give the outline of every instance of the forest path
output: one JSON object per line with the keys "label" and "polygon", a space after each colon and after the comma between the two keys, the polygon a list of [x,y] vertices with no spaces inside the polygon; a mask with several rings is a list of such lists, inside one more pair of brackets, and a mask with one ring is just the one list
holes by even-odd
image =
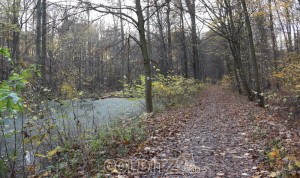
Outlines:
{"label": "forest path", "polygon": [[[171,111],[163,114],[148,122],[153,128],[153,136],[146,141],[144,145],[140,147],[139,151],[131,157],[132,160],[143,159],[160,161],[164,159],[171,160],[179,157],[179,161],[175,170],[168,170],[170,166],[161,164],[161,170],[146,170],[147,174],[142,176],[138,173],[139,177],[177,177],[194,177],[201,178],[228,177],[232,178],[237,177],[252,177],[263,173],[270,174],[266,171],[262,171],[263,167],[260,163],[264,156],[263,147],[268,139],[266,135],[264,138],[254,137],[261,132],[280,132],[287,135],[286,128],[280,124],[267,120],[272,117],[267,113],[267,109],[259,108],[252,102],[247,101],[244,97],[222,87],[213,85],[209,87],[202,92],[198,103],[189,108]],[[190,166],[188,167],[182,165],[182,160],[186,160]],[[195,168],[196,173],[186,171]],[[131,172],[129,177],[137,174]],[[191,154],[194,160],[189,159]],[[156,127],[159,123],[160,127]]]}

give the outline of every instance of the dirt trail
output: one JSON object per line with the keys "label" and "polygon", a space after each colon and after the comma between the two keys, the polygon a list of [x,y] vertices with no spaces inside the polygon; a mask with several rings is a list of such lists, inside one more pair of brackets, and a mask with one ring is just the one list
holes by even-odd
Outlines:
{"label": "dirt trail", "polygon": [[247,129],[240,123],[244,123],[243,116],[246,113],[240,112],[245,109],[245,104],[234,95],[229,95],[217,87],[212,87],[207,92],[207,96],[197,110],[196,114],[192,120],[192,122],[188,124],[181,139],[185,138],[182,145],[177,145],[180,147],[186,145],[186,151],[194,155],[195,164],[201,168],[199,174],[193,176],[198,177],[212,177],[225,175],[227,177],[240,177],[245,176],[247,177],[255,172],[256,161],[252,159],[255,155],[252,155],[255,149],[253,143],[250,143],[247,139]]}
{"label": "dirt trail", "polygon": [[[259,162],[261,162],[264,155],[262,146],[264,143],[258,140],[253,140],[253,136],[256,132],[259,124],[270,127],[279,131],[287,128],[279,128],[277,124],[273,122],[270,125],[264,118],[268,117],[267,110],[255,106],[255,103],[249,102],[241,96],[225,90],[218,86],[211,86],[201,94],[199,102],[194,106],[184,110],[176,110],[164,114],[152,121],[153,129],[153,135],[140,149],[131,159],[135,160],[143,158],[148,160],[153,159],[159,161],[163,159],[174,159],[183,154],[193,154],[193,161],[187,161],[196,167],[196,173],[187,173],[180,175],[182,172],[181,167],[175,171],[166,171],[168,166],[160,169],[164,173],[151,171],[145,175],[134,173],[126,174],[130,177],[138,176],[139,177],[194,177],[201,178],[228,177],[232,178],[237,177],[251,177],[263,171],[259,167]],[[161,124],[162,128],[156,130],[156,124]],[[172,172],[169,175],[165,172]],[[174,172],[179,173],[175,176]]]}

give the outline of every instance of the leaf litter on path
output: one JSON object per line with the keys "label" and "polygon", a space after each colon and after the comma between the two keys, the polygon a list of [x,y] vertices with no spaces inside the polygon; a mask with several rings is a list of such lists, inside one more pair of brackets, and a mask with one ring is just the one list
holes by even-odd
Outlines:
{"label": "leaf litter on path", "polygon": [[[231,91],[226,90],[219,86],[211,86],[200,94],[199,99],[194,105],[187,108],[175,109],[164,112],[155,117],[146,120],[147,127],[152,133],[148,140],[139,146],[137,150],[127,159],[134,160],[177,160],[176,165],[179,162],[177,158],[184,154],[192,155],[192,160],[185,161],[192,164],[196,171],[192,171],[186,172],[180,169],[174,175],[170,174],[170,167],[162,165],[159,169],[150,169],[145,172],[137,171],[128,171],[122,176],[129,177],[172,177],[176,176],[201,178],[226,177],[272,177],[276,171],[269,171],[270,167],[264,162],[266,157],[265,153],[269,148],[271,140],[279,140],[284,144],[284,148],[291,154],[299,152],[300,150],[299,134],[297,130],[292,130],[284,126],[282,118],[274,118],[267,109],[256,107],[255,103],[247,101],[245,98]],[[295,154],[298,161],[300,156]]]}

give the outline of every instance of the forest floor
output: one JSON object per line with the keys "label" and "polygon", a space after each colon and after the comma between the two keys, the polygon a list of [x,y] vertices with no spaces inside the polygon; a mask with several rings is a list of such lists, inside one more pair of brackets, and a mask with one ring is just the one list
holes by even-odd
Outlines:
{"label": "forest floor", "polygon": [[[294,175],[290,177],[299,177],[300,129],[296,129],[288,128],[284,119],[279,117],[265,108],[257,107],[254,102],[250,102],[242,96],[228,89],[215,85],[207,87],[200,95],[199,98],[195,104],[187,108],[175,109],[162,113],[155,117],[146,121],[151,134],[148,140],[139,146],[140,147],[125,160],[130,161],[130,165],[125,174],[116,177],[194,177],[201,178],[228,177],[232,178],[237,177],[275,177],[280,174],[279,170],[289,169],[289,173]],[[119,169],[112,171],[115,173],[121,173],[123,169]]]}

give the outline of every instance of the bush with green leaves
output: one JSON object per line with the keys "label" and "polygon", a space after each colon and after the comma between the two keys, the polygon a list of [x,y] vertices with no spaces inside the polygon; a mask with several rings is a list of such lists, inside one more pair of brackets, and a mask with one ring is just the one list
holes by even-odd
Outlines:
{"label": "bush with green leaves", "polygon": [[[9,173],[11,177],[16,176],[17,162],[18,155],[16,154],[19,152],[17,144],[17,134],[21,133],[21,130],[17,130],[16,123],[16,118],[18,114],[23,112],[24,108],[24,103],[22,99],[22,92],[28,83],[29,79],[35,74],[39,74],[35,66],[31,66],[25,69],[16,67],[9,76],[6,80],[1,81],[0,86],[0,126],[1,136],[0,134],[1,145],[4,145],[5,149],[5,156],[1,156],[1,151],[0,154],[0,177]],[[3,57],[2,60],[8,60],[12,66],[14,65],[10,57],[10,53],[8,49],[4,48],[0,48],[0,53]],[[14,124],[13,129],[9,131],[5,131],[5,124],[3,118],[12,119]],[[14,137],[13,141],[14,145],[13,149],[8,149],[8,138]]]}
{"label": "bush with green leaves", "polygon": [[[180,104],[185,104],[183,102],[197,94],[198,92],[204,85],[198,81],[193,79],[185,78],[181,76],[177,75],[170,75],[166,76],[158,74],[153,77],[152,88],[153,86],[153,99],[157,101],[157,103],[163,104],[165,106],[172,106]],[[123,95],[127,97],[132,97],[141,98],[144,96],[145,86],[145,79],[144,81],[145,76],[141,75],[138,79],[133,81],[130,85],[126,83],[124,85]]]}

